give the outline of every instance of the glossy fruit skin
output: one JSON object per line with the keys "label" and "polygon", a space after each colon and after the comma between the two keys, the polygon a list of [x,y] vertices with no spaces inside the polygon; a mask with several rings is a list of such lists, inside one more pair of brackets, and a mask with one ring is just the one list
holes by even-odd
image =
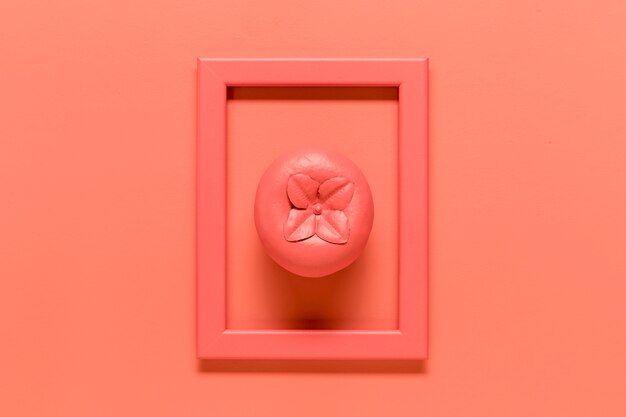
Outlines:
{"label": "glossy fruit skin", "polygon": [[[267,254],[277,263],[290,272],[305,277],[320,277],[329,275],[348,266],[356,260],[365,248],[372,228],[374,216],[374,207],[372,195],[367,180],[360,170],[350,159],[336,152],[315,148],[305,148],[293,151],[279,157],[269,166],[259,182],[256,195],[254,211],[257,233]],[[321,184],[334,177],[347,178],[354,184],[354,192],[349,203],[343,210],[349,221],[349,237],[345,243],[339,244],[330,243],[315,235],[297,242],[287,240],[283,231],[290,212],[294,207],[287,194],[289,177],[300,174],[306,174]]]}

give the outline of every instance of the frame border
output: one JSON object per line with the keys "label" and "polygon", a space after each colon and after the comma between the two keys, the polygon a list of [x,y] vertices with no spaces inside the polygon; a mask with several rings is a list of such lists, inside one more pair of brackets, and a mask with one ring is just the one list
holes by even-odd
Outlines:
{"label": "frame border", "polygon": [[[428,244],[427,225],[428,189],[428,151],[427,144],[428,126],[428,58],[400,59],[218,59],[198,58],[197,179],[197,357],[201,359],[350,359],[417,360],[426,359],[428,347],[427,338]],[[399,223],[398,330],[227,330],[226,325],[226,111],[227,88],[236,86],[353,86],[370,87],[391,86],[399,88],[398,139],[398,209]]]}

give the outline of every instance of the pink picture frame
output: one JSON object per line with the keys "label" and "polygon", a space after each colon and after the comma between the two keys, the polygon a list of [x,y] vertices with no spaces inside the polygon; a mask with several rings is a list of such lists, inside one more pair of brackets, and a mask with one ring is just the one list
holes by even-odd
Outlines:
{"label": "pink picture frame", "polygon": [[[427,120],[428,62],[426,58],[406,59],[213,59],[199,58],[198,63],[197,223],[197,357],[203,359],[347,359],[370,360],[421,360],[427,357],[427,336],[428,240],[427,233],[428,181]],[[393,330],[235,330],[226,328],[226,175],[226,110],[227,88],[239,86],[350,86],[371,87],[390,86],[398,88],[399,111],[398,124],[398,216],[399,220],[398,287],[398,328]]]}

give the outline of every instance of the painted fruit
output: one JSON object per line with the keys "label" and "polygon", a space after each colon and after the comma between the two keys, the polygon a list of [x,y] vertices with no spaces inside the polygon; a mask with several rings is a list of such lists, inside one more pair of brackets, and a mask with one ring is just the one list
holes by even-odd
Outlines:
{"label": "painted fruit", "polygon": [[272,259],[288,271],[306,277],[319,277],[329,275],[348,266],[356,260],[365,248],[372,227],[374,212],[372,195],[365,176],[351,160],[340,154],[326,150],[307,148],[285,154],[274,161],[262,176],[257,189],[254,212],[257,232],[265,250]]}

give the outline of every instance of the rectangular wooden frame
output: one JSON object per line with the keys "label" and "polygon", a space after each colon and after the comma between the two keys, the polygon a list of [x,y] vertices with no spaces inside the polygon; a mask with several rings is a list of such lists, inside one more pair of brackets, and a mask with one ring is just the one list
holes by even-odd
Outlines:
{"label": "rectangular wooden frame", "polygon": [[[207,359],[424,359],[427,355],[427,206],[428,198],[427,183],[427,109],[428,63],[426,58],[410,59],[211,59],[199,58],[198,63],[197,221],[197,357]],[[393,86],[399,88],[398,152],[399,280],[398,330],[230,330],[226,328],[226,110],[227,88],[237,86]]]}

